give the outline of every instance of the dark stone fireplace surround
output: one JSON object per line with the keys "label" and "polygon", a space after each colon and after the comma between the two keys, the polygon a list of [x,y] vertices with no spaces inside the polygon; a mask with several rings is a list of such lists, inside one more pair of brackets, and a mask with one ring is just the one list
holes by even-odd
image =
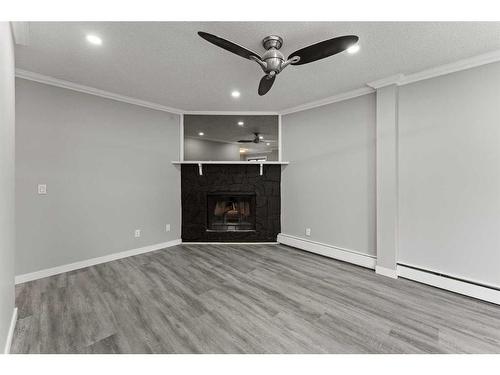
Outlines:
{"label": "dark stone fireplace surround", "polygon": [[[262,177],[259,172],[259,165],[229,164],[203,164],[203,175],[199,175],[198,165],[184,164],[181,168],[182,224],[182,241],[187,242],[275,242],[280,231],[280,199],[281,165],[264,165]],[[239,193],[248,193],[255,194],[255,231],[207,231],[207,195],[220,192]]]}

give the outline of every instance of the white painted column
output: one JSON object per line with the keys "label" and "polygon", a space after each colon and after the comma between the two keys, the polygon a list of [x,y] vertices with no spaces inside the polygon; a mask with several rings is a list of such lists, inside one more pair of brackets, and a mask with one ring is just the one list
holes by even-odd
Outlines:
{"label": "white painted column", "polygon": [[377,258],[376,273],[386,276],[397,278],[396,270],[398,245],[398,131],[397,121],[398,117],[398,88],[396,84],[391,84],[377,87],[376,124],[376,173],[377,235]]}

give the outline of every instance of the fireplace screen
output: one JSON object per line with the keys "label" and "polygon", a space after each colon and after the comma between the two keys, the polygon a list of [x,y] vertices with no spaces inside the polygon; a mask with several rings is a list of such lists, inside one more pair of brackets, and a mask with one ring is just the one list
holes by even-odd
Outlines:
{"label": "fireplace screen", "polygon": [[214,231],[246,231],[255,230],[255,194],[229,193],[217,193],[215,194],[208,194],[207,199],[207,230]]}

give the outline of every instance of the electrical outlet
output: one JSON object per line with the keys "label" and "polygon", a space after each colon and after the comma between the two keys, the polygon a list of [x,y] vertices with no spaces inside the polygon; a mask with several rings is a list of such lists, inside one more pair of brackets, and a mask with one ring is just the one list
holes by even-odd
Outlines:
{"label": "electrical outlet", "polygon": [[140,229],[136,229],[134,234],[135,238],[137,238],[141,237],[141,231]]}
{"label": "electrical outlet", "polygon": [[305,235],[307,236],[311,236],[311,228],[306,228],[305,231]]}
{"label": "electrical outlet", "polygon": [[170,232],[171,229],[170,224],[166,224],[165,229],[166,232]]}
{"label": "electrical outlet", "polygon": [[38,184],[38,194],[41,195],[46,195],[47,193],[47,185],[45,184]]}

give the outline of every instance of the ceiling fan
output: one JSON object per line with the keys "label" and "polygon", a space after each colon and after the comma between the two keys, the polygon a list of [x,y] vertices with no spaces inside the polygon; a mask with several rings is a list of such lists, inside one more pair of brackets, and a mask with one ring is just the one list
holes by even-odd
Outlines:
{"label": "ceiling fan", "polygon": [[342,36],[326,40],[300,49],[289,55],[285,61],[284,55],[279,51],[283,44],[283,40],[280,36],[273,35],[265,37],[262,41],[263,46],[267,50],[261,57],[256,53],[249,50],[232,42],[215,35],[199,31],[198,35],[213,44],[228,51],[236,54],[244,58],[257,62],[265,73],[264,77],[260,81],[258,89],[258,94],[262,96],[266,94],[271,88],[277,75],[285,68],[289,65],[301,65],[309,63],[334,55],[343,51],[356,44],[359,38],[354,35],[350,35]]}
{"label": "ceiling fan", "polygon": [[252,140],[239,140],[238,143],[256,143],[254,144],[264,143],[275,142],[272,140],[265,140],[258,132],[254,132],[254,139]]}

